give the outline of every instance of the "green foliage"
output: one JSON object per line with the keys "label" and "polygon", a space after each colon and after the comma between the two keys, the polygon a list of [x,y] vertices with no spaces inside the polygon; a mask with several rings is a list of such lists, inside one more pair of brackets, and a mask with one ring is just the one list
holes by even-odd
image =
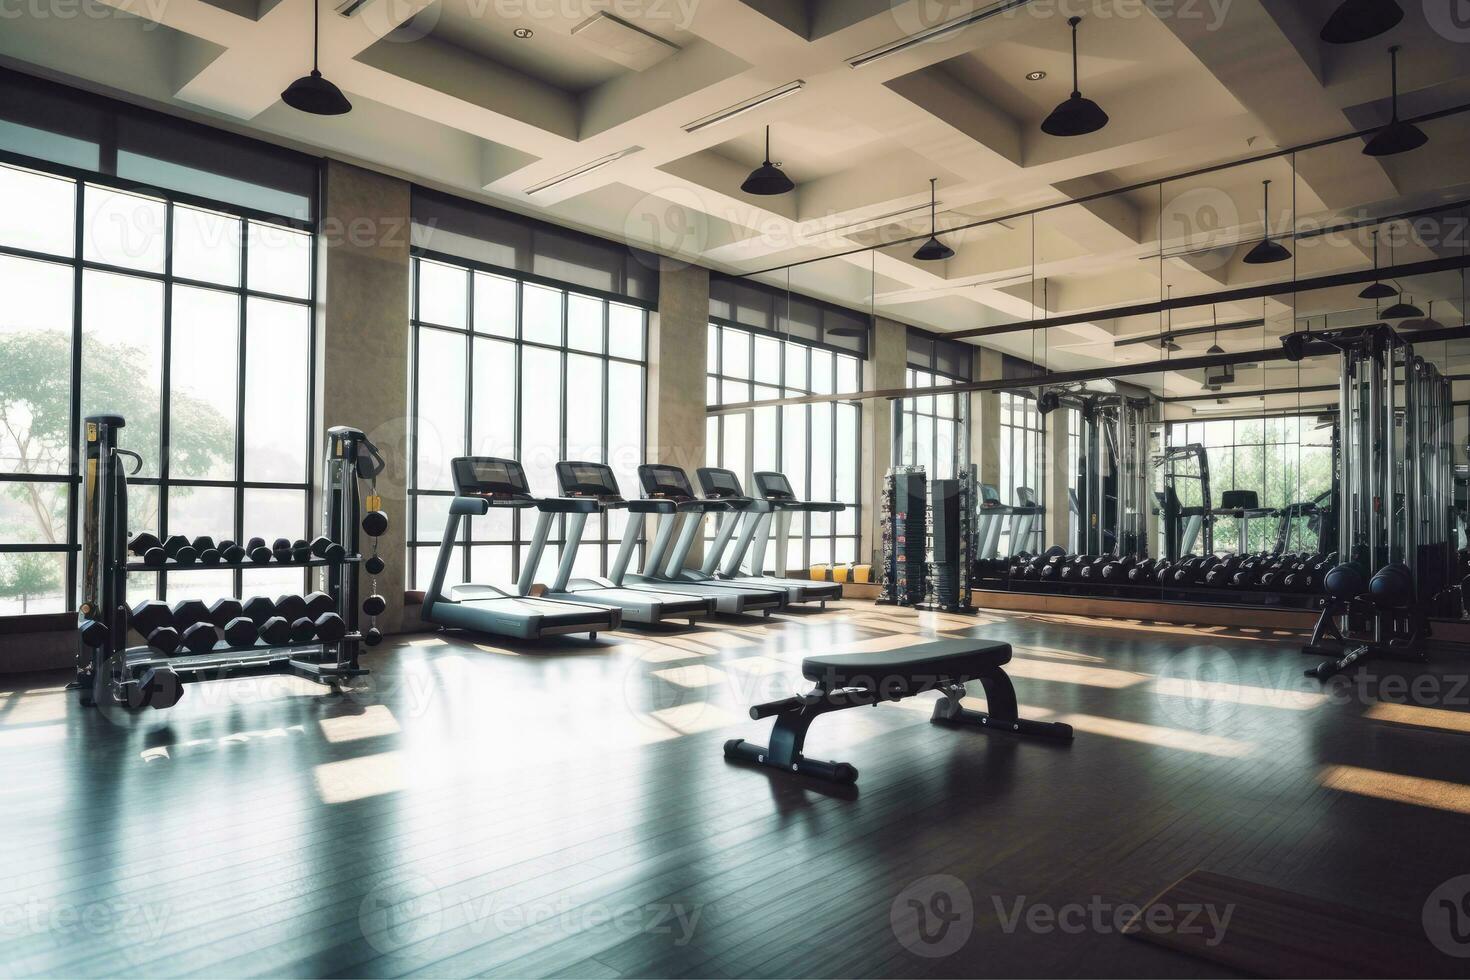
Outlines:
{"label": "green foliage", "polygon": [[[71,337],[55,330],[0,334],[0,446],[4,446],[1,464],[11,473],[57,474],[69,471]],[[159,446],[160,404],[148,380],[153,372],[146,353],[134,347],[105,345],[92,338],[83,338],[83,411],[120,412],[128,421],[122,437],[125,447],[142,455],[154,474],[165,447]],[[234,428],[211,405],[176,390],[172,398],[172,424],[168,454],[172,476],[198,476],[233,453]],[[5,484],[6,494],[19,502],[43,541],[55,543],[64,532],[64,517],[54,511],[65,504],[65,496],[51,493],[46,485],[13,482]]]}
{"label": "green foliage", "polygon": [[61,585],[56,561],[53,555],[36,553],[22,553],[5,556],[0,565],[0,597],[22,599],[22,614],[28,611],[28,603],[31,598],[55,592]]}

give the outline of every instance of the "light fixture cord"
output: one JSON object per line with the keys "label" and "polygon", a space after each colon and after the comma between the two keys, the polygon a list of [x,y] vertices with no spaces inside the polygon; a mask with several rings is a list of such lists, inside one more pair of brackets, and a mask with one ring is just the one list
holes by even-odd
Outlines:
{"label": "light fixture cord", "polygon": [[931,238],[937,236],[937,178],[931,178]]}
{"label": "light fixture cord", "polygon": [[313,72],[319,71],[319,10],[320,4],[319,0],[312,0],[313,4]]}
{"label": "light fixture cord", "polygon": [[770,126],[768,125],[765,132],[765,161],[766,165],[770,165]]}
{"label": "light fixture cord", "polygon": [[1397,99],[1397,53],[1400,47],[1396,45],[1389,49],[1391,57],[1391,95],[1392,115],[1391,117],[1394,122],[1398,122]]}
{"label": "light fixture cord", "polygon": [[1078,52],[1077,29],[1081,19],[1078,15],[1068,20],[1072,30],[1072,59],[1074,79],[1074,86],[1072,94],[1075,98],[1080,96],[1080,90],[1078,66]]}

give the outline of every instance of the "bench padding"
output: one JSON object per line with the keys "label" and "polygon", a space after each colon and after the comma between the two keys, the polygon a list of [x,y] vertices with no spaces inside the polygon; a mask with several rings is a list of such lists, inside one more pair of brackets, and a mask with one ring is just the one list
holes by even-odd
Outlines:
{"label": "bench padding", "polygon": [[911,678],[920,682],[919,686],[929,687],[938,682],[963,683],[992,672],[1010,661],[1012,653],[1011,644],[975,639],[947,639],[886,651],[822,655],[804,658],[802,666],[803,674],[809,680],[824,682],[830,688],[890,683],[896,678]]}

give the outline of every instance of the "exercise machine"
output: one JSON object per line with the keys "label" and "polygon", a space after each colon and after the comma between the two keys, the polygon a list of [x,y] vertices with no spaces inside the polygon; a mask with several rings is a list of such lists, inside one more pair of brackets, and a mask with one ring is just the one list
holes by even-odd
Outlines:
{"label": "exercise machine", "polygon": [[[1201,444],[1190,443],[1168,448],[1153,460],[1159,472],[1163,489],[1154,493],[1158,503],[1163,542],[1162,553],[1167,560],[1176,561],[1193,553],[1196,545],[1203,539],[1202,556],[1214,555],[1214,532],[1215,514],[1212,505],[1210,471],[1207,452]],[[1184,505],[1177,488],[1180,480],[1194,482],[1198,489],[1198,503]],[[1193,465],[1194,472],[1181,472],[1180,467]]]}
{"label": "exercise machine", "polygon": [[[802,751],[809,727],[820,716],[837,710],[897,701],[937,689],[941,694],[930,720],[935,724],[972,726],[985,731],[1040,737],[1069,743],[1074,731],[1068,724],[1020,719],[1014,688],[1004,669],[1013,652],[1009,643],[949,638],[890,651],[823,655],[803,659],[802,676],[816,684],[810,692],[753,706],[748,713],[753,720],[775,717],[767,746],[735,738],[724,743],[725,758],[843,784],[855,783],[859,771],[848,763],[808,759]],[[985,694],[987,711],[964,708],[967,683],[979,680]]]}
{"label": "exercise machine", "polygon": [[[566,515],[565,538],[555,579],[544,594],[543,598],[619,608],[624,623],[652,625],[683,618],[692,626],[700,619],[715,612],[715,599],[666,589],[656,590],[646,585],[624,583],[627,556],[636,537],[625,533],[611,577],[572,577],[575,560],[583,538],[588,512],[574,511]],[[621,495],[611,468],[601,463],[563,461],[555,464],[559,487],[564,498],[595,501],[597,512],[605,516],[611,511],[642,504],[625,500]],[[527,560],[527,568],[537,567],[555,514],[544,510],[540,515]]]}
{"label": "exercise machine", "polygon": [[[82,513],[80,636],[72,685],[83,705],[131,710],[170,708],[180,700],[188,684],[246,676],[291,674],[339,691],[343,682],[368,673],[358,662],[362,644],[377,642],[359,632],[359,533],[382,534],[387,524],[366,520],[379,510],[362,506],[361,483],[372,484],[385,466],[382,457],[360,429],[342,426],[328,429],[323,462],[323,529],[326,542],[319,557],[310,551],[291,563],[303,568],[326,568],[326,592],[274,601],[222,599],[208,607],[200,600],[185,600],[172,607],[153,599],[129,608],[126,602],[128,574],[167,570],[174,575],[198,569],[244,569],[252,565],[230,547],[231,561],[221,552],[204,564],[182,551],[195,549],[182,535],[169,536],[174,553],[154,560],[129,559],[127,523],[129,461],[135,474],[142,458],[118,445],[126,420],[117,414],[86,417]],[[244,614],[246,605],[270,604],[260,628]],[[146,640],[144,645],[128,645],[130,632]]]}
{"label": "exercise machine", "polygon": [[[422,619],[442,626],[523,639],[538,639],[544,636],[585,633],[594,641],[598,632],[617,628],[621,623],[621,612],[618,608],[529,596],[550,519],[561,514],[585,515],[599,510],[596,499],[536,498],[531,495],[522,466],[515,460],[491,457],[459,457],[451,462],[456,495],[451,501],[440,551],[422,608]],[[444,581],[455,546],[461,543],[461,526],[465,518],[487,515],[491,508],[538,511],[538,543],[527,556],[514,592],[489,584],[460,584],[444,592]]]}
{"label": "exercise machine", "polygon": [[[758,473],[755,477],[760,497],[745,496],[736,473],[727,469],[704,467],[696,472],[704,497],[730,504],[731,510],[720,514],[714,539],[707,550],[700,570],[702,574],[734,582],[781,588],[786,592],[788,603],[819,602],[824,609],[827,601],[841,599],[841,584],[809,579],[784,578],[784,570],[791,513],[838,512],[845,506],[837,503],[798,501],[785,477],[775,472]],[[777,542],[775,559],[777,572],[775,576],[764,573],[766,549],[774,525]],[[728,546],[738,527],[740,536],[733,549]],[[748,555],[750,573],[742,573],[742,567]]]}
{"label": "exercise machine", "polygon": [[644,499],[661,502],[660,521],[655,540],[645,557],[642,578],[650,582],[673,583],[680,590],[716,597],[718,611],[725,613],[761,612],[766,616],[787,604],[789,592],[779,586],[720,579],[699,569],[686,568],[688,556],[708,514],[724,514],[732,510],[731,502],[697,497],[685,471],[681,467],[665,464],[642,464],[638,471]]}

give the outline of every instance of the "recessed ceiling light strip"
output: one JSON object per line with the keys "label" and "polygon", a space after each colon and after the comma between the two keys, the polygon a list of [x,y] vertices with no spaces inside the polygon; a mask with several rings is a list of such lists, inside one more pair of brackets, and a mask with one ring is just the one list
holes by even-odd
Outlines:
{"label": "recessed ceiling light strip", "polygon": [[848,59],[847,62],[851,68],[857,69],[921,44],[933,41],[1014,9],[1027,5],[1032,0],[1000,0],[990,6],[940,24]]}
{"label": "recessed ceiling light strip", "polygon": [[800,92],[806,85],[804,80],[798,79],[786,84],[684,125],[682,129],[692,134],[739,116],[765,105]]}
{"label": "recessed ceiling light strip", "polygon": [[641,150],[642,146],[633,146],[602,157],[576,168],[536,184],[526,189],[525,194],[532,195],[550,188],[564,182],[586,174],[630,155]]}

